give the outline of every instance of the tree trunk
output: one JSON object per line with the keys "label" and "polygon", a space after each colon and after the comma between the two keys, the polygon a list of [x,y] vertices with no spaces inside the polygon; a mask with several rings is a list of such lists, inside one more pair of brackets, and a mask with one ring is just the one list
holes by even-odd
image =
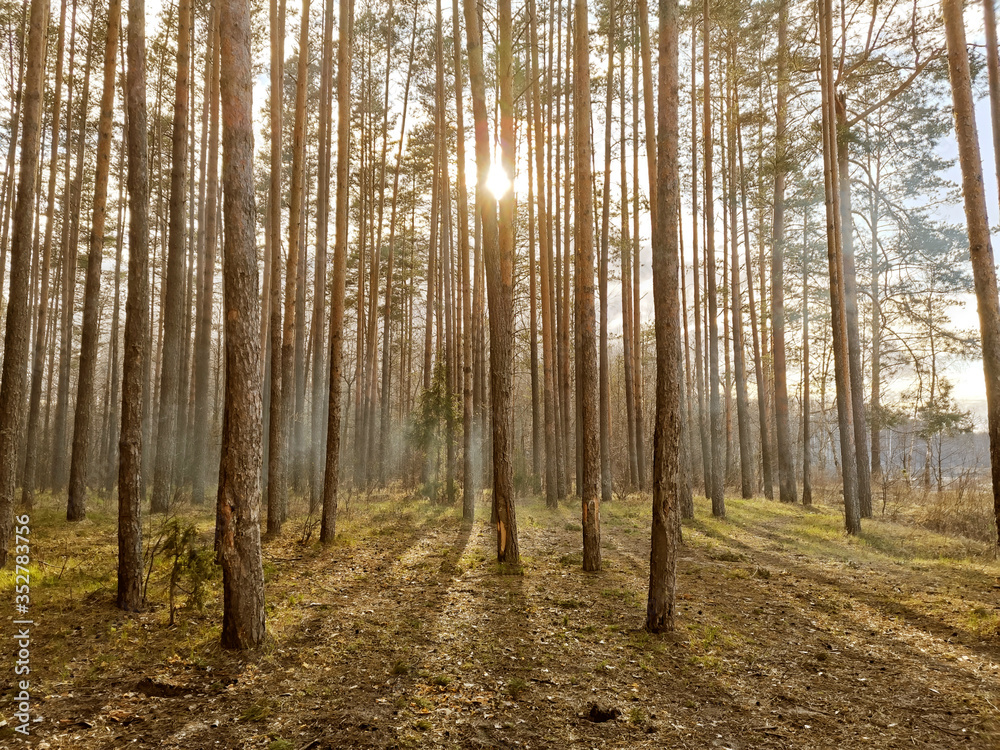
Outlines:
{"label": "tree trunk", "polygon": [[48,1],[32,0],[30,5],[26,71],[23,94],[24,107],[23,112],[18,187],[13,217],[11,252],[11,268],[0,394],[0,533],[0,567],[6,564],[12,535],[17,469],[21,464],[18,457],[21,441],[30,320],[28,297],[36,182],[39,160],[42,103],[48,24]]}
{"label": "tree trunk", "polygon": [[304,329],[304,320],[298,321],[297,307],[300,266],[301,223],[304,211],[303,188],[305,153],[305,117],[309,48],[308,40],[309,22],[309,0],[304,0],[301,14],[293,130],[292,161],[283,323],[281,346],[281,430],[279,439],[285,457],[280,488],[280,522],[287,517],[289,474],[295,475],[297,447],[292,439],[293,425],[298,423],[296,406],[297,376],[303,365],[300,347],[296,344],[299,331]]}
{"label": "tree trunk", "polygon": [[86,139],[87,111],[94,36],[94,30],[92,22],[88,34],[88,46],[83,76],[82,103],[76,147],[76,157],[73,181],[69,181],[69,158],[73,150],[70,146],[69,131],[67,131],[66,192],[67,197],[63,204],[68,206],[68,217],[64,218],[62,236],[64,272],[63,279],[63,291],[64,297],[62,315],[55,423],[51,461],[51,475],[50,486],[54,489],[60,489],[66,486],[68,478],[68,422],[72,349],[72,337],[75,311],[77,267],[79,243],[79,219],[84,173],[84,158]]}
{"label": "tree trunk", "polygon": [[[802,502],[805,507],[812,504],[810,429],[811,406],[810,401],[810,376],[809,301],[808,264],[809,257],[808,232],[808,208],[805,208],[803,218],[802,277],[802,296],[803,300],[802,327],[803,350],[802,355],[802,441],[803,461],[802,465],[803,481],[803,489]],[[775,290],[782,288],[776,285]]]}
{"label": "tree trunk", "polygon": [[[452,0],[453,43],[455,59],[456,143],[457,194],[458,200],[458,248],[462,290],[462,308],[463,442],[463,523],[470,524],[474,521],[476,490],[476,473],[473,453],[477,450],[474,438],[473,368],[472,337],[473,330],[471,297],[472,293],[469,269],[468,196],[465,168],[465,142],[461,44],[459,0]],[[413,48],[411,40],[410,62],[408,69],[408,85],[413,62]],[[401,153],[397,157],[397,181],[399,168]],[[414,40],[416,32],[416,12],[414,18]]]}
{"label": "tree trunk", "polygon": [[104,56],[104,76],[98,132],[93,210],[84,296],[84,311],[73,443],[67,512],[67,521],[79,521],[85,517],[90,456],[91,428],[98,343],[98,312],[105,229],[108,179],[110,171],[111,142],[115,92],[116,56],[121,15],[121,0],[111,0]]}
{"label": "tree trunk", "polygon": [[[633,120],[632,124],[633,158],[633,231],[632,235],[633,277],[632,307],[633,315],[632,327],[634,370],[635,383],[634,388],[637,458],[637,465],[640,489],[647,488],[646,462],[648,453],[645,438],[645,425],[643,415],[643,367],[641,341],[641,296],[640,278],[641,262],[640,239],[640,211],[638,145],[639,140],[638,115],[638,59],[633,53],[632,68],[632,77],[633,81],[632,98]],[[647,118],[646,123],[647,141],[654,141],[651,103],[646,112]],[[643,66],[648,65],[648,39],[647,48],[644,54]],[[644,9],[644,4],[639,3],[639,13]],[[651,82],[651,73],[646,79]],[[649,181],[655,184],[655,178]],[[642,18],[642,25],[647,22]]]}
{"label": "tree trunk", "polygon": [[680,202],[678,175],[678,13],[676,0],[659,0],[659,73],[657,151],[657,207],[653,225],[653,262],[657,375],[650,572],[650,580],[645,628],[653,633],[674,629],[674,602],[679,524],[678,510],[681,478],[680,453],[681,414],[680,409],[680,314],[678,294],[678,226]]}
{"label": "tree trunk", "polygon": [[149,196],[146,93],[145,0],[129,0],[127,36],[128,65],[125,94],[127,113],[129,224],[129,262],[124,343],[121,432],[119,440],[119,513],[118,544],[119,550],[117,607],[127,611],[137,611],[142,605],[142,562],[141,507],[145,492],[142,470],[145,365],[150,341],[149,300]]}
{"label": "tree trunk", "polygon": [[321,533],[321,542],[327,546],[334,541],[336,529],[337,503],[341,433],[341,393],[343,332],[347,253],[349,194],[351,73],[353,7],[353,0],[339,0],[339,33],[337,71],[338,132],[337,145],[335,237],[333,286],[331,290],[329,403],[327,431]]}
{"label": "tree trunk", "polygon": [[264,590],[260,532],[260,484],[262,425],[262,396],[260,380],[259,313],[254,194],[251,31],[249,0],[221,0],[219,11],[220,39],[224,40],[221,51],[221,90],[223,133],[224,247],[225,395],[218,503],[220,534],[219,556],[223,569],[224,607],[221,643],[223,648],[244,649],[262,646],[265,636]]}
{"label": "tree trunk", "polygon": [[845,509],[845,524],[848,534],[860,534],[860,512],[857,490],[857,473],[851,400],[849,355],[846,332],[846,315],[843,271],[842,232],[839,202],[839,184],[833,82],[832,39],[832,12],[830,0],[821,0],[819,13],[821,57],[822,114],[827,223],[827,236],[835,373]]}
{"label": "tree trunk", "polygon": [[204,210],[204,255],[198,292],[195,346],[195,381],[194,456],[192,496],[196,504],[204,504],[206,497],[206,486],[209,482],[209,421],[211,340],[216,254],[218,238],[218,177],[220,69],[220,43],[218,10],[214,10],[210,24],[210,56],[205,87],[209,120],[207,182]]}
{"label": "tree trunk", "polygon": [[185,205],[189,103],[189,89],[190,26],[192,17],[191,0],[178,0],[177,69],[171,157],[167,267],[163,313],[164,329],[160,376],[159,409],[157,424],[156,453],[151,503],[151,512],[167,513],[171,497],[178,409],[180,405],[179,383],[184,291]]}
{"label": "tree trunk", "polygon": [[268,227],[271,255],[270,299],[267,304],[269,308],[270,372],[267,473],[267,534],[278,535],[284,518],[284,508],[287,492],[284,401],[282,397],[281,265],[282,128],[284,73],[283,69],[285,4],[284,0],[270,0],[270,54],[271,58],[269,116],[271,125],[270,139],[269,223]]}
{"label": "tree trunk", "polygon": [[[629,205],[626,152],[625,123],[625,46],[622,45],[622,61],[620,108],[620,163],[621,175],[620,179],[621,211],[621,278],[622,330],[624,369],[627,443],[630,482],[629,487],[634,488],[639,486],[638,467],[638,447],[636,443],[635,402],[634,394],[635,382],[634,368],[635,360],[633,345],[632,325],[633,317],[631,240],[629,233]],[[634,47],[632,53],[634,58]]]}
{"label": "tree trunk", "polygon": [[[43,257],[40,275],[40,290],[38,298],[38,311],[33,346],[28,419],[25,443],[25,466],[23,475],[21,501],[26,510],[32,508],[35,486],[38,434],[45,347],[45,340],[49,303],[49,283],[54,223],[55,190],[57,179],[60,118],[62,94],[66,0],[61,1],[60,22],[57,40],[57,54],[52,123],[51,127],[52,137],[47,196],[46,229],[42,253]],[[67,110],[67,122],[71,118]]]}
{"label": "tree trunk", "polygon": [[[486,104],[482,41],[474,0],[464,0],[464,9],[474,117],[477,176],[476,203],[481,219],[489,309],[490,343],[490,385],[492,428],[493,482],[493,504],[497,525],[497,560],[511,571],[520,568],[519,552],[513,494],[512,445],[513,317],[513,192],[509,190],[502,201],[500,223],[498,228],[495,199],[486,187],[490,166],[490,148]],[[514,167],[512,67],[512,23],[510,0],[499,0],[499,28],[498,63],[500,76],[501,134],[502,163],[508,178],[512,180]]]}
{"label": "tree trunk", "polygon": [[981,161],[972,94],[962,4],[959,0],[942,0],[948,50],[948,59],[960,162],[971,258],[979,313],[987,398],[994,509],[998,529],[1000,533],[1000,314],[994,257],[990,240]]}
{"label": "tree trunk", "polygon": [[316,241],[312,325],[312,397],[310,461],[310,514],[318,512],[322,505],[323,461],[326,436],[324,417],[328,408],[326,397],[326,368],[327,364],[324,322],[326,314],[326,299],[328,282],[327,255],[329,227],[330,175],[332,143],[333,32],[334,18],[333,0],[325,0],[324,13],[319,114],[318,192],[316,210]]}
{"label": "tree trunk", "polygon": [[535,171],[538,188],[536,195],[539,245],[539,281],[541,289],[542,322],[543,398],[546,466],[545,479],[546,505],[551,508],[558,504],[558,476],[559,468],[557,456],[555,414],[555,376],[553,318],[551,288],[551,234],[547,201],[547,186],[545,166],[545,129],[543,123],[539,79],[541,75],[538,58],[537,10],[535,0],[528,0],[531,67],[531,113],[534,119],[532,133],[535,142],[528,145],[535,162]]}
{"label": "tree trunk", "polygon": [[600,527],[600,508],[602,456],[600,439],[599,378],[595,337],[594,280],[594,231],[592,185],[591,97],[590,86],[588,10],[586,0],[575,0],[574,87],[574,179],[576,211],[575,253],[576,303],[575,319],[578,341],[577,357],[579,372],[578,390],[581,402],[580,441],[582,445],[581,487],[583,538],[583,570],[592,572],[601,570]]}
{"label": "tree trunk", "polygon": [[849,127],[847,118],[845,95],[836,96],[837,146],[844,269],[845,307],[850,368],[850,383],[858,482],[858,495],[861,518],[872,517],[871,476],[864,398],[864,382],[861,359],[861,345],[858,318],[857,287],[853,238],[853,219],[849,167]]}
{"label": "tree trunk", "polygon": [[715,267],[713,173],[713,147],[710,64],[710,1],[705,0],[703,10],[703,131],[705,170],[706,265],[709,326],[709,381],[710,443],[711,456],[710,469],[712,477],[711,488],[712,512],[715,517],[725,517],[725,509],[722,454],[724,437],[722,419],[722,408],[719,391],[720,385],[718,347],[719,342],[718,323],[717,278]]}
{"label": "tree trunk", "polygon": [[603,502],[610,502],[612,494],[611,439],[610,430],[611,415],[610,398],[610,371],[608,345],[608,296],[611,157],[613,83],[614,78],[615,12],[614,0],[610,0],[608,9],[609,19],[608,44],[608,67],[606,92],[604,160],[604,175],[599,279],[600,293],[600,409],[599,413],[601,462],[601,496]]}
{"label": "tree trunk", "polygon": [[[746,500],[754,495],[754,484],[750,443],[749,410],[744,359],[745,355],[745,345],[743,332],[742,307],[738,244],[736,195],[736,132],[739,114],[736,104],[734,76],[735,49],[731,49],[727,115],[728,137],[728,152],[727,157],[729,173],[729,223],[731,250],[731,299],[733,359],[734,377],[736,388],[737,420],[740,460],[741,496]],[[747,276],[751,276],[751,268],[747,266]]]}

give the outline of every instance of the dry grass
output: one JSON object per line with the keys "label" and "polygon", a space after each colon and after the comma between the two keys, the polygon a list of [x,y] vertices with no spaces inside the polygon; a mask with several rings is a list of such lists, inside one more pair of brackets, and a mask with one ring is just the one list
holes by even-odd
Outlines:
{"label": "dry grass", "polygon": [[[348,496],[333,548],[319,548],[303,503],[295,504],[283,536],[264,545],[269,645],[255,654],[231,654],[220,650],[220,580],[210,579],[205,609],[183,608],[174,627],[168,627],[165,562],[153,564],[149,610],[127,616],[114,609],[115,517],[98,503],[85,523],[67,526],[60,503],[44,500],[33,520],[39,578],[32,591],[37,633],[32,690],[42,697],[35,737],[55,748],[268,748],[525,746],[540,747],[800,747],[886,748],[902,746],[997,747],[1000,647],[994,589],[1000,569],[985,544],[883,519],[866,521],[861,538],[846,537],[839,509],[729,499],[727,520],[714,519],[704,498],[696,502],[697,519],[686,523],[678,571],[677,634],[663,637],[641,631],[646,600],[650,507],[648,495],[621,496],[602,508],[604,571],[595,575],[580,571],[579,505],[571,499],[551,511],[539,500],[518,501],[523,576],[497,575],[488,507],[481,503],[471,532],[460,524],[460,511],[397,491]],[[582,718],[595,700],[620,710],[622,718],[599,725]],[[203,544],[211,545],[211,512],[185,508],[183,520],[198,526]],[[137,686],[144,677],[174,688],[175,697],[146,697]],[[153,546],[162,518],[147,523],[147,546]],[[8,726],[0,729],[0,748],[13,739]],[[9,596],[10,581],[1,578],[2,596]]]}

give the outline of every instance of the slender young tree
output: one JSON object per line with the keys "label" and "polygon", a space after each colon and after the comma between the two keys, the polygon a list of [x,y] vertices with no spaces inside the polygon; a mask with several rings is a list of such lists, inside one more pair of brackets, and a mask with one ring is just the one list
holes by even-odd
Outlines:
{"label": "slender young tree", "polygon": [[12,533],[17,473],[21,441],[30,320],[29,285],[37,173],[39,164],[42,98],[44,79],[48,26],[48,0],[31,0],[28,23],[27,66],[24,83],[19,174],[11,240],[11,268],[0,392],[0,566],[6,565]]}
{"label": "slender young tree", "polygon": [[99,122],[93,209],[85,283],[83,324],[69,487],[67,521],[78,521],[85,518],[88,480],[91,466],[91,431],[98,347],[98,313],[105,232],[107,193],[110,165],[116,69],[116,56],[121,15],[121,0],[112,0],[108,12],[108,26],[105,44],[103,88]]}
{"label": "slender young tree", "polygon": [[558,502],[558,466],[556,440],[556,411],[553,318],[551,287],[551,234],[547,201],[547,187],[545,165],[545,127],[543,123],[540,86],[541,72],[538,57],[538,20],[535,0],[528,0],[529,34],[532,78],[531,89],[532,115],[534,119],[532,134],[535,142],[529,147],[535,160],[535,170],[538,187],[536,194],[540,253],[539,258],[539,279],[541,290],[542,325],[543,399],[546,467],[545,474],[546,505],[554,508]]}
{"label": "slender young tree", "polygon": [[[456,109],[456,151],[458,223],[458,251],[461,279],[462,330],[463,450],[463,523],[471,524],[474,520],[476,491],[474,427],[473,378],[471,281],[469,271],[468,193],[466,178],[466,164],[463,92],[462,48],[461,41],[459,0],[452,0],[452,13]],[[412,70],[413,49],[411,45],[410,66]],[[399,162],[398,156],[396,178],[398,182]],[[388,371],[388,359],[383,366]],[[408,84],[404,97],[410,88]]]}
{"label": "slender young tree", "polygon": [[715,257],[715,223],[713,185],[713,135],[712,124],[710,31],[711,27],[710,0],[703,0],[703,124],[705,216],[706,228],[705,243],[709,329],[708,333],[710,444],[711,498],[713,516],[725,517],[724,481],[723,476],[724,460],[723,456],[724,440],[720,394],[717,280]]}
{"label": "slender young tree", "polygon": [[[735,81],[735,44],[731,44],[729,52],[729,67],[726,115],[727,135],[727,157],[729,176],[729,190],[728,201],[731,256],[730,265],[733,365],[737,407],[737,429],[740,460],[741,496],[745,499],[752,497],[754,490],[753,472],[750,451],[749,410],[744,360],[745,352],[742,313],[742,298],[738,246],[736,184],[736,132],[739,113],[736,108]],[[751,275],[749,265],[746,274]]]}
{"label": "slender young tree", "polygon": [[[787,43],[788,21],[788,0],[781,0],[779,7],[777,76],[778,80],[775,126],[775,155],[771,274],[771,302],[774,396],[779,482],[779,500],[785,503],[794,503],[797,499],[794,466],[794,455],[791,442],[787,388],[784,302],[784,214],[787,150],[788,47]],[[769,429],[765,424],[761,426],[762,435]]]}
{"label": "slender young tree", "polygon": [[262,401],[260,377],[259,314],[253,163],[252,64],[249,0],[220,0],[221,77],[224,213],[224,238],[225,380],[222,449],[218,495],[219,555],[223,570],[224,606],[221,644],[224,648],[247,649],[261,646],[265,637],[264,588],[260,532],[260,473],[262,461]]}
{"label": "slender young tree", "polygon": [[262,304],[269,308],[270,373],[267,472],[267,534],[278,535],[284,519],[284,502],[287,492],[284,400],[282,396],[281,260],[282,142],[284,32],[285,0],[270,0],[270,98],[269,105],[270,133],[270,167],[268,228],[270,248],[270,263],[269,300]]}
{"label": "slender young tree", "polygon": [[281,510],[280,521],[284,520],[287,513],[288,473],[295,474],[297,447],[293,440],[293,421],[297,424],[296,392],[305,389],[297,386],[299,372],[304,373],[302,357],[297,354],[298,333],[305,328],[297,323],[297,307],[304,307],[304,299],[297,305],[300,268],[301,223],[304,211],[303,188],[305,165],[305,123],[309,49],[309,0],[304,0],[301,14],[292,145],[292,165],[289,206],[288,245],[286,264],[283,327],[281,342],[281,395],[282,431],[279,438],[285,455],[284,484],[279,498]]}
{"label": "slender young tree", "polygon": [[145,491],[142,469],[145,365],[150,341],[149,300],[149,188],[146,91],[145,0],[129,0],[127,38],[127,68],[125,97],[127,114],[129,224],[129,261],[122,377],[122,412],[119,445],[118,583],[117,606],[125,611],[137,611],[142,605],[141,589],[142,561],[141,506]]}
{"label": "slender young tree", "polygon": [[991,245],[978,137],[972,93],[962,0],[943,0],[942,4],[946,35],[955,127],[958,145],[971,260],[978,306],[986,387],[995,518],[1000,533],[1000,307],[993,250]]}
{"label": "slender young tree", "polygon": [[35,332],[33,341],[28,419],[25,443],[25,463],[22,483],[21,502],[24,507],[30,509],[33,503],[39,438],[38,434],[46,336],[49,308],[51,255],[54,231],[54,212],[58,165],[60,116],[61,112],[65,31],[67,2],[61,1],[60,22],[57,40],[57,53],[53,111],[51,126],[52,135],[47,194],[47,207],[45,237],[42,252],[42,261]]}
{"label": "slender young tree", "polygon": [[194,407],[194,451],[192,493],[195,504],[203,504],[206,500],[209,468],[210,382],[211,340],[216,255],[218,239],[218,166],[219,149],[220,45],[218,11],[217,6],[212,13],[209,29],[210,41],[205,91],[207,99],[208,127],[207,183],[203,210],[204,226],[203,258],[201,268],[202,275],[199,279],[195,338]]}
{"label": "slender young tree", "polygon": [[[65,195],[63,203],[67,212],[62,225],[63,297],[60,325],[59,362],[52,444],[49,486],[54,489],[65,489],[68,479],[69,453],[67,449],[69,440],[68,427],[73,324],[76,307],[76,287],[80,221],[79,219],[83,185],[88,103],[95,33],[95,24],[91,21],[87,34],[88,42],[84,68],[80,111],[77,124],[78,130],[75,149],[67,144],[66,151],[64,191]],[[69,134],[71,117],[67,117],[67,143],[72,142]],[[75,154],[73,176],[70,180],[71,154]]]}
{"label": "slender young tree", "polygon": [[160,362],[160,385],[156,440],[156,453],[151,502],[151,512],[166,512],[169,507],[175,460],[175,435],[180,397],[180,363],[183,331],[184,265],[186,233],[185,210],[187,172],[190,76],[190,27],[192,20],[192,0],[178,0],[177,71],[175,90],[170,179],[170,195],[168,207],[167,264],[163,303],[163,341]]}
{"label": "slender young tree", "polygon": [[599,374],[596,349],[596,320],[594,300],[594,230],[592,184],[592,152],[588,12],[586,0],[574,0],[575,16],[574,77],[574,182],[576,211],[575,258],[577,354],[579,380],[577,386],[581,405],[579,436],[582,446],[582,485],[583,567],[585,571],[599,571],[601,567],[600,527],[601,463],[599,391]]}
{"label": "slender young tree", "polygon": [[611,158],[614,76],[615,18],[616,11],[614,0],[610,0],[608,11],[609,18],[608,35],[608,69],[606,89],[604,156],[604,173],[599,278],[600,298],[600,335],[599,339],[600,363],[600,407],[599,412],[601,460],[601,492],[602,502],[610,502],[612,495],[611,438],[610,429],[611,417],[610,394],[610,369],[608,345],[608,296]]}
{"label": "slender young tree", "polygon": [[335,538],[340,469],[341,417],[341,388],[343,349],[344,299],[346,283],[349,195],[351,71],[354,0],[339,0],[339,34],[337,68],[337,147],[334,266],[333,286],[331,292],[329,397],[322,516],[320,541],[325,545],[331,544]]}

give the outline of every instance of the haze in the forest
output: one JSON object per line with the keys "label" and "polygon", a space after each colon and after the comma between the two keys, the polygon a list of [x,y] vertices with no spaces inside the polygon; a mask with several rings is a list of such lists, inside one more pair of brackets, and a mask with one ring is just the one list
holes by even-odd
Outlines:
{"label": "haze in the forest", "polygon": [[[336,726],[357,746],[483,745],[732,746],[888,746],[997,739],[995,561],[1000,525],[1000,312],[990,218],[1000,217],[1000,70],[993,0],[842,1],[626,0],[10,0],[0,3],[0,587],[11,602],[11,717],[0,723],[2,739],[44,735],[50,747],[147,746],[333,747]],[[929,699],[920,678],[885,672],[897,662],[916,675],[944,675]],[[185,717],[168,701],[191,698]]]}

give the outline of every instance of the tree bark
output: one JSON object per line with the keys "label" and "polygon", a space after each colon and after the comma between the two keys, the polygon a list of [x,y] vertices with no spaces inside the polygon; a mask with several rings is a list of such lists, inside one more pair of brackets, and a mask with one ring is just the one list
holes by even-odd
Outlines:
{"label": "tree bark", "polygon": [[725,517],[723,470],[723,441],[722,408],[719,391],[720,385],[718,347],[719,342],[718,323],[717,281],[715,261],[713,175],[713,137],[712,126],[710,54],[710,0],[705,0],[703,10],[703,137],[705,168],[706,265],[709,326],[709,392],[711,471],[711,498],[713,516]]}
{"label": "tree bark", "polygon": [[958,145],[971,258],[979,313],[986,387],[995,518],[1000,533],[1000,308],[993,251],[991,247],[979,145],[971,87],[968,54],[961,0],[943,0],[943,7],[956,134]]}
{"label": "tree bark", "polygon": [[302,7],[297,69],[292,151],[292,163],[286,268],[283,326],[281,345],[281,427],[280,440],[285,457],[280,499],[282,522],[287,515],[289,474],[296,475],[298,447],[293,439],[293,426],[299,423],[296,399],[300,373],[304,373],[299,335],[304,329],[304,321],[299,319],[297,308],[304,308],[304,297],[298,305],[300,266],[301,224],[304,211],[303,184],[305,165],[305,118],[309,48],[308,38],[309,26],[309,0],[304,0]]}
{"label": "tree bark", "polygon": [[348,231],[350,144],[351,61],[352,51],[353,0],[339,0],[339,33],[337,71],[337,87],[338,117],[337,148],[334,267],[333,286],[331,292],[329,397],[321,533],[320,540],[325,545],[331,544],[335,537],[339,483],[341,428],[341,393],[343,333]]}
{"label": "tree bark", "polygon": [[209,121],[207,181],[204,211],[204,244],[201,277],[198,290],[195,347],[195,404],[194,433],[195,451],[194,455],[192,497],[196,504],[204,504],[206,497],[206,486],[209,482],[209,422],[211,341],[216,255],[218,239],[218,155],[219,149],[220,45],[218,10],[214,10],[210,24],[210,59],[207,72],[205,92],[208,99],[207,108]]}
{"label": "tree bark", "polygon": [[99,121],[92,223],[90,236],[84,296],[84,309],[81,348],[67,512],[67,521],[78,521],[85,518],[90,457],[91,430],[98,346],[98,312],[105,229],[108,181],[110,170],[111,141],[115,92],[116,56],[121,15],[121,0],[110,0],[104,59],[104,78]]}
{"label": "tree bark", "polygon": [[[734,75],[735,49],[731,48],[728,101],[727,111],[729,188],[729,223],[731,250],[730,270],[733,360],[737,407],[737,426],[740,460],[741,496],[746,500],[754,495],[754,484],[750,444],[749,411],[746,382],[745,353],[742,314],[742,297],[740,277],[737,224],[736,185],[736,130],[738,126],[739,114],[736,103]],[[752,274],[748,265],[747,276]]]}
{"label": "tree bark", "polygon": [[[496,200],[486,187],[490,166],[490,147],[486,105],[482,40],[474,0],[464,0],[464,7],[474,119],[477,172],[476,202],[481,221],[489,308],[490,342],[490,388],[492,424],[493,502],[497,526],[497,560],[510,571],[518,569],[520,563],[515,510],[513,500],[512,434],[513,326],[513,191],[508,191],[501,203],[500,226],[497,219]],[[503,167],[509,179],[513,179],[513,160],[512,24],[510,0],[499,0],[499,33],[498,56],[501,118],[500,135]]]}
{"label": "tree bark", "polygon": [[0,378],[0,567],[6,564],[13,527],[16,479],[21,441],[30,320],[28,299],[36,182],[39,160],[42,100],[48,26],[48,0],[31,0],[28,25],[27,62],[23,93],[23,109],[18,187],[14,210],[11,244],[11,268],[2,371]]}
{"label": "tree bark", "polygon": [[[22,483],[21,504],[27,509],[32,508],[35,486],[39,419],[49,301],[49,281],[51,265],[51,253],[54,230],[55,191],[57,179],[60,118],[62,95],[65,24],[67,1],[61,0],[60,22],[57,40],[57,55],[53,110],[51,130],[52,134],[47,196],[46,230],[42,253],[43,257],[40,275],[40,290],[38,298],[38,309],[33,346],[27,431],[25,442],[25,465]],[[70,119],[67,105],[67,122]]]}
{"label": "tree bark", "polygon": [[188,146],[190,29],[192,9],[191,0],[178,0],[177,73],[175,91],[168,215],[168,248],[163,313],[164,329],[160,372],[159,409],[157,423],[156,452],[150,512],[164,513],[168,510],[171,497],[178,409],[180,405],[179,383],[184,291],[185,209]]}
{"label": "tree bark", "polygon": [[600,439],[599,378],[595,337],[594,276],[594,231],[592,185],[591,95],[590,84],[588,11],[586,0],[575,0],[574,87],[574,179],[576,211],[575,254],[576,301],[575,322],[579,347],[577,351],[579,378],[577,386],[581,402],[580,441],[582,445],[581,486],[583,541],[583,570],[593,572],[601,570],[600,527],[600,508],[602,456]]}
{"label": "tree bark", "polygon": [[844,270],[845,306],[849,355],[851,396],[858,481],[858,495],[861,518],[872,517],[871,478],[870,456],[868,451],[867,424],[864,406],[864,380],[862,371],[861,346],[858,317],[857,288],[853,234],[853,219],[849,167],[849,149],[847,113],[845,96],[841,94],[836,97],[835,104],[837,124],[837,147]]}
{"label": "tree bark", "polygon": [[828,257],[830,280],[831,312],[839,430],[845,510],[845,524],[848,534],[860,534],[860,512],[857,489],[857,473],[851,400],[849,355],[846,332],[846,320],[839,183],[834,102],[832,47],[832,10],[830,0],[821,0],[819,19],[820,28],[823,143]]}
{"label": "tree bark", "polygon": [[279,534],[284,518],[284,504],[287,492],[284,401],[282,395],[281,263],[282,127],[284,73],[283,69],[285,4],[284,0],[270,0],[270,54],[271,58],[269,115],[271,124],[270,139],[269,223],[268,227],[271,255],[270,299],[267,304],[269,308],[270,373],[267,472],[267,534],[273,535]]}
{"label": "tree bark", "polygon": [[531,113],[534,119],[532,133],[535,142],[528,147],[535,160],[535,171],[538,188],[536,193],[539,247],[539,282],[541,287],[543,396],[546,468],[545,473],[546,505],[551,508],[558,504],[558,465],[556,440],[554,339],[551,288],[551,233],[547,200],[547,187],[545,165],[545,129],[543,124],[541,98],[539,81],[541,74],[538,58],[538,26],[536,4],[535,0],[528,0],[528,13],[531,67]]}
{"label": "tree bark", "polygon": [[608,345],[608,297],[611,155],[613,83],[614,77],[615,17],[616,12],[614,0],[610,0],[608,10],[609,20],[608,43],[608,67],[606,91],[603,200],[602,215],[599,283],[600,291],[600,409],[599,413],[601,461],[601,497],[603,502],[610,502],[612,494],[611,436],[610,431],[611,416],[610,397],[610,371]]}
{"label": "tree bark", "polygon": [[264,591],[260,533],[260,484],[262,425],[262,396],[260,378],[259,318],[257,256],[255,244],[251,33],[249,0],[220,0],[219,17],[221,48],[221,97],[223,130],[224,252],[225,387],[218,506],[220,525],[219,555],[223,570],[224,604],[221,644],[226,649],[247,649],[262,646],[265,636]]}
{"label": "tree bark", "polygon": [[137,611],[142,605],[142,560],[141,507],[145,494],[142,466],[144,405],[143,388],[150,337],[149,302],[149,196],[146,91],[145,0],[129,0],[127,39],[128,64],[125,96],[127,111],[129,226],[129,262],[124,343],[121,432],[119,440],[119,472],[118,583],[117,606],[126,611]]}
{"label": "tree bark", "polygon": [[657,151],[657,207],[653,225],[653,262],[657,377],[654,445],[653,494],[649,592],[645,628],[652,632],[672,631],[675,624],[676,549],[679,533],[678,510],[681,478],[680,455],[681,414],[680,409],[680,314],[678,294],[678,226],[680,202],[678,175],[678,13],[676,0],[659,0],[659,73]]}

